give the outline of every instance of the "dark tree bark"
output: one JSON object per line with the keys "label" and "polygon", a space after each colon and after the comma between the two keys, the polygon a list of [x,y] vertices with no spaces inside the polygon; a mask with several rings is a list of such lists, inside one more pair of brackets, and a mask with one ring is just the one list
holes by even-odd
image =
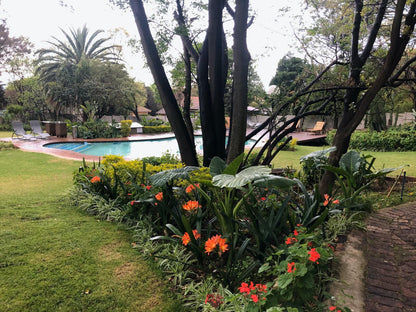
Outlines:
{"label": "dark tree bark", "polygon": [[198,76],[200,107],[201,126],[203,138],[204,160],[204,166],[208,166],[212,158],[215,156],[225,159],[225,130],[224,99],[225,87],[228,67],[227,56],[227,49],[222,20],[222,15],[225,3],[225,0],[210,0],[208,8],[209,12],[209,23],[206,36],[198,63]]}
{"label": "dark tree bark", "polygon": [[227,156],[227,162],[229,163],[234,159],[244,152],[245,140],[247,125],[248,88],[248,71],[250,59],[250,55],[248,51],[246,43],[249,0],[236,1],[236,8],[234,16],[234,40],[233,51],[234,71],[233,92],[231,109],[230,128]]}
{"label": "dark tree bark", "polygon": [[162,102],[170,123],[177,139],[182,160],[187,165],[199,166],[193,141],[190,137],[177,102],[170,85],[165,72],[149,27],[147,17],[144,8],[142,0],[128,0],[133,13],[140,36],[144,52],[159,92]]}

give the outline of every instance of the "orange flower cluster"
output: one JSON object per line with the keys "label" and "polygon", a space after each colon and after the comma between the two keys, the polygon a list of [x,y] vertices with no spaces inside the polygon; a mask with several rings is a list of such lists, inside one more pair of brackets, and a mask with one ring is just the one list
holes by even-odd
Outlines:
{"label": "orange flower cluster", "polygon": [[197,188],[201,187],[200,186],[197,182],[194,186],[194,184],[190,184],[186,189],[186,191],[185,189],[186,193],[190,193],[191,192]]}
{"label": "orange flower cluster", "polygon": [[226,239],[221,238],[221,236],[219,235],[215,235],[207,240],[205,243],[205,251],[208,255],[215,250],[218,245],[219,252],[218,253],[221,257],[221,254],[228,250],[228,244],[226,244]]}
{"label": "orange flower cluster", "polygon": [[101,178],[99,176],[95,176],[90,180],[92,184],[93,183],[96,183],[101,181]]}
{"label": "orange flower cluster", "polygon": [[334,200],[327,194],[324,194],[324,196],[325,200],[323,205],[326,207],[327,205],[331,203],[335,204],[339,204],[339,200],[338,199]]}
{"label": "orange flower cluster", "polygon": [[161,201],[163,200],[163,192],[160,192],[155,195],[156,200]]}
{"label": "orange flower cluster", "polygon": [[[191,240],[191,239],[188,233],[186,231],[182,237],[182,244],[186,246],[187,245],[188,245]],[[196,229],[192,231],[193,235],[195,239],[199,239],[201,236],[197,231]]]}
{"label": "orange flower cluster", "polygon": [[198,201],[189,200],[189,201],[182,206],[183,209],[188,211],[192,212],[196,210],[202,206],[198,203]]}

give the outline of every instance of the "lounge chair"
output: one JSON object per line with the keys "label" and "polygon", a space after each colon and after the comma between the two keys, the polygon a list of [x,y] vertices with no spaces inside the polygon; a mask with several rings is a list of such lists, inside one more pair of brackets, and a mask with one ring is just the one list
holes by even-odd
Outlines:
{"label": "lounge chair", "polygon": [[23,127],[23,123],[19,121],[13,121],[12,124],[13,129],[12,140],[14,135],[16,135],[17,138],[22,139],[28,140],[32,139],[36,139],[36,137],[35,136],[31,134],[27,134]]}
{"label": "lounge chair", "polygon": [[43,139],[47,139],[51,136],[50,135],[42,130],[40,121],[38,120],[30,120],[29,122],[33,133],[39,138]]}
{"label": "lounge chair", "polygon": [[314,127],[315,128],[309,129],[307,129],[308,132],[312,132],[314,134],[321,134],[324,130],[325,122],[321,121],[317,121]]}

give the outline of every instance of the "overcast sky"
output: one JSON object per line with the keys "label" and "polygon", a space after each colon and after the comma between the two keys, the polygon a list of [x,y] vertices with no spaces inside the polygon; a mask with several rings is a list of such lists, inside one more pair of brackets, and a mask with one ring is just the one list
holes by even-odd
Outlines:
{"label": "overcast sky", "polygon": [[[138,37],[138,32],[131,12],[125,12],[110,5],[108,0],[68,0],[64,1],[72,6],[72,8],[62,7],[59,0],[1,0],[2,15],[6,18],[12,36],[26,36],[35,44],[36,49],[50,46],[46,43],[52,36],[63,38],[60,28],[67,31],[71,28],[81,28],[85,23],[91,32],[99,29],[106,31],[112,31],[117,28],[123,28],[133,37]],[[278,61],[290,51],[295,52],[291,45],[295,42],[292,34],[293,20],[287,17],[279,17],[279,8],[284,5],[291,5],[295,11],[299,11],[298,0],[283,1],[279,0],[252,0],[251,4],[257,15],[254,24],[249,28],[248,39],[248,46],[253,59],[257,59],[256,65],[257,71],[266,89],[276,70]],[[141,54],[133,54],[127,46],[124,50],[126,66],[132,77],[149,85],[153,82],[150,71],[143,67],[143,60]],[[120,43],[125,42],[125,37],[119,36]]]}

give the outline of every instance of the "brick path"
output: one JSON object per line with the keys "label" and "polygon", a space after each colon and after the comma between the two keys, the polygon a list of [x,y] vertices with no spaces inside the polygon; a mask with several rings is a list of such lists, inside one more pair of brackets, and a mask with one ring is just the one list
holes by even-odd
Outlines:
{"label": "brick path", "polygon": [[372,214],[367,223],[367,258],[368,262],[367,267],[367,291],[365,303],[366,308],[365,312],[405,312],[416,311],[416,202],[414,202],[391,208],[383,209],[376,213]]}

